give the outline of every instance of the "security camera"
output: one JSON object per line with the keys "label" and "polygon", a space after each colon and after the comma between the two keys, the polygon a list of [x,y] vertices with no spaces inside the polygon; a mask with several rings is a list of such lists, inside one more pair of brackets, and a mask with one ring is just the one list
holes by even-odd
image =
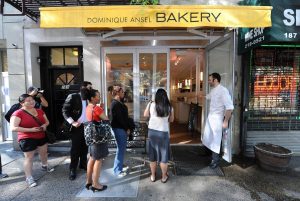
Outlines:
{"label": "security camera", "polygon": [[12,47],[13,45],[16,49],[18,47],[17,44],[13,43],[12,42]]}

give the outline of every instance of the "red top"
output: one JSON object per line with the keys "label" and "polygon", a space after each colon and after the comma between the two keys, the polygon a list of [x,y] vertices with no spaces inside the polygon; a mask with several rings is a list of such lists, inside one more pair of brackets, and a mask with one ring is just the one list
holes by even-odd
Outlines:
{"label": "red top", "polygon": [[[39,126],[42,126],[38,124],[33,118],[33,117],[28,114],[21,109],[20,109],[16,111],[11,115],[14,116],[19,117],[21,120],[19,126],[25,128],[41,127]],[[45,138],[45,132],[43,131],[39,132],[18,132],[18,142],[22,139],[30,138],[33,139],[40,139]],[[43,116],[44,114],[43,110],[41,109],[36,109],[36,110],[38,114],[36,117],[44,124],[46,122]]]}
{"label": "red top", "polygon": [[[86,109],[86,117],[88,121],[99,121],[101,120],[100,116],[104,111],[101,107],[97,106],[94,106],[89,104]],[[93,119],[92,116],[92,111],[93,113]],[[94,112],[93,110],[94,107]]]}

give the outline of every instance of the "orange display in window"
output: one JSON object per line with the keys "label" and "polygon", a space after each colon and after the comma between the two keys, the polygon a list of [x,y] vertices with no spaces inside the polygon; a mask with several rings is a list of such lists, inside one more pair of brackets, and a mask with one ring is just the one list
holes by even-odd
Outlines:
{"label": "orange display in window", "polygon": [[289,93],[290,95],[295,94],[297,89],[295,76],[291,75],[268,76],[266,76],[268,75],[257,75],[254,84],[254,96],[269,96],[267,95],[273,96],[277,96],[283,93]]}

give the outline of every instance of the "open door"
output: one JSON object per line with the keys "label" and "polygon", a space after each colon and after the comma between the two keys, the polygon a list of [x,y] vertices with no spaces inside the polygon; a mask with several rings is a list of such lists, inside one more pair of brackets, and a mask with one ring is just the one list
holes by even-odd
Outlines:
{"label": "open door", "polygon": [[[235,43],[236,43],[234,35],[234,30],[214,42],[206,48],[206,74],[205,78],[207,83],[207,78],[210,73],[216,72],[220,74],[222,79],[221,80],[221,84],[227,88],[233,99],[234,95],[233,91],[234,83],[234,64],[236,51],[235,50]],[[228,132],[225,137],[223,136],[222,148],[224,153],[223,159],[229,162],[233,161],[232,160],[232,141],[233,119],[233,115],[231,118]],[[207,117],[209,106],[206,101],[205,112],[205,120]],[[209,88],[207,84],[205,91],[206,89],[206,94],[209,93]]]}

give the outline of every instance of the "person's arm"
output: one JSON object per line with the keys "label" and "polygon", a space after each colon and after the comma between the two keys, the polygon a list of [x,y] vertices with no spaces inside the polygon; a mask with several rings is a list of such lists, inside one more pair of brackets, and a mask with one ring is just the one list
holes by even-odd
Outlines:
{"label": "person's arm", "polygon": [[227,129],[229,127],[228,123],[231,116],[234,108],[233,103],[233,102],[230,95],[228,90],[226,89],[222,94],[222,99],[224,104],[225,110],[224,118],[222,127],[223,129]]}
{"label": "person's arm", "polygon": [[232,114],[232,111],[234,110],[226,110],[225,112],[223,124],[222,128],[225,129],[229,128],[228,127],[228,123],[230,118]]}
{"label": "person's arm", "polygon": [[43,130],[46,131],[48,124],[49,126],[49,121],[45,113],[43,116],[43,117],[45,121],[45,123],[40,127],[43,127]]}
{"label": "person's arm", "polygon": [[20,118],[16,116],[12,116],[10,120],[10,127],[12,131],[17,132],[38,132],[42,131],[40,129],[40,127],[27,128],[21,127],[19,125],[21,121],[21,118]]}
{"label": "person's arm", "polygon": [[72,103],[71,105],[72,98],[72,94],[71,94],[69,95],[68,96],[65,101],[62,108],[62,114],[65,120],[70,124],[72,124],[74,121],[72,117],[71,116]]}
{"label": "person's arm", "polygon": [[103,109],[101,108],[103,107],[96,106],[95,109],[101,120],[109,120],[109,119],[105,114]]}
{"label": "person's arm", "polygon": [[105,115],[104,111],[100,116],[100,119],[103,120],[109,120],[109,118]]}
{"label": "person's arm", "polygon": [[11,107],[5,115],[5,119],[9,122],[10,122],[10,119],[13,113],[19,109],[21,108],[21,107],[20,103],[17,103],[11,106]]}
{"label": "person's arm", "polygon": [[152,101],[150,101],[146,107],[146,108],[144,112],[144,117],[149,117],[150,115],[150,108]]}
{"label": "person's arm", "polygon": [[174,111],[172,107],[171,110],[169,118],[169,122],[173,122],[174,120]]}
{"label": "person's arm", "polygon": [[211,94],[209,93],[203,97],[207,98],[205,99],[207,100],[211,100]]}
{"label": "person's arm", "polygon": [[48,102],[47,101],[41,93],[39,93],[38,96],[39,97],[41,101],[41,105],[44,107],[48,107]]}

